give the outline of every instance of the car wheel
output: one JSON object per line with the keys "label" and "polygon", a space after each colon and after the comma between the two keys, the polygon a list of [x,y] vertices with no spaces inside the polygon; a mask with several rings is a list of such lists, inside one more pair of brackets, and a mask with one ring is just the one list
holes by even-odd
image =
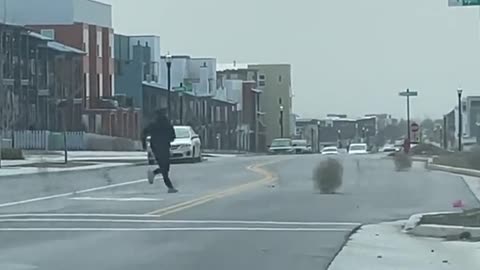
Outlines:
{"label": "car wheel", "polygon": [[199,157],[195,158],[195,162],[201,162],[202,160],[202,153],[200,148],[198,155],[198,156]]}
{"label": "car wheel", "polygon": [[155,160],[149,159],[148,162],[149,165],[155,165]]}

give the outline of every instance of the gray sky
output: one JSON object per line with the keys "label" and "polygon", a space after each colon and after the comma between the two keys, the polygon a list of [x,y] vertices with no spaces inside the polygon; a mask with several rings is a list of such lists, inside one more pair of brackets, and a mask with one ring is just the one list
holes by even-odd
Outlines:
{"label": "gray sky", "polygon": [[460,85],[468,95],[480,95],[480,12],[478,8],[447,8],[447,0],[310,0],[283,1],[270,0],[102,0],[113,4],[115,32],[129,34],[158,34],[161,38],[163,54],[168,50],[175,54],[188,54],[196,56],[212,56],[223,62],[291,63],[293,71],[294,111],[305,117],[316,117],[331,113],[346,113],[353,117],[369,113],[389,113],[403,118],[405,109],[404,100],[397,96],[398,92],[408,87],[419,91],[420,96],[412,101],[412,112],[415,117],[439,117],[453,107],[456,102],[456,90]]}

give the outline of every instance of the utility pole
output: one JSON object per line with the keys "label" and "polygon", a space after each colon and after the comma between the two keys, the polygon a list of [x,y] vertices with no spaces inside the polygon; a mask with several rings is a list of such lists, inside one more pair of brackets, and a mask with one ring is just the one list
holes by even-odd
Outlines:
{"label": "utility pole", "polygon": [[[5,101],[5,90],[3,82],[3,78],[4,54],[3,43],[3,39],[5,24],[4,25],[0,25],[0,130],[0,169],[2,165],[2,150],[4,133],[5,127],[4,125],[6,116],[5,115],[5,109],[3,108],[7,107],[3,104]],[[3,15],[6,16],[6,0],[5,0],[4,5],[5,10]],[[4,16],[4,20],[7,20],[6,19]]]}
{"label": "utility pole", "polygon": [[457,89],[458,99],[458,124],[459,122],[458,129],[458,151],[461,152],[463,147],[462,143],[463,131],[463,114],[462,116],[463,111],[461,99],[462,99],[462,94],[463,90],[460,88]]}

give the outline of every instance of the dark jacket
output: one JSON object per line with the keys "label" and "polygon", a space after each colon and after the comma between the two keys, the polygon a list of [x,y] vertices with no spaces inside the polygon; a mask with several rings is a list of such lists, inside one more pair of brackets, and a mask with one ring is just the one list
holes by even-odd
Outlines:
{"label": "dark jacket", "polygon": [[169,121],[166,117],[158,117],[155,121],[151,123],[144,129],[143,134],[143,141],[145,142],[146,137],[149,136],[151,137],[150,142],[151,147],[158,149],[163,148],[170,149],[170,144],[175,138],[175,132],[173,127]]}

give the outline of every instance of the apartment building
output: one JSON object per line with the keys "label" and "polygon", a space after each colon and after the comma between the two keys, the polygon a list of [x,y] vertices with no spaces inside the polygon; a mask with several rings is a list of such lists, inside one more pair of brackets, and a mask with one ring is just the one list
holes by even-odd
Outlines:
{"label": "apartment building", "polygon": [[264,113],[264,119],[266,126],[266,141],[269,145],[273,139],[283,136],[284,137],[291,137],[294,135],[295,131],[291,129],[292,100],[291,77],[291,66],[288,64],[260,64],[256,65],[248,65],[248,69],[253,69],[258,71],[258,87],[262,92],[262,97],[259,105]]}
{"label": "apartment building", "polygon": [[77,49],[85,52],[81,67],[84,88],[80,95],[83,107],[82,114],[82,121],[87,131],[97,133],[114,136],[124,136],[124,134],[133,134],[134,138],[139,136],[139,131],[127,130],[131,126],[122,121],[129,122],[129,119],[138,119],[139,110],[124,105],[115,100],[115,84],[113,58],[114,52],[114,37],[112,23],[112,9],[110,5],[92,0],[5,0],[8,11],[4,13],[7,21],[17,24],[25,25],[43,35]]}

